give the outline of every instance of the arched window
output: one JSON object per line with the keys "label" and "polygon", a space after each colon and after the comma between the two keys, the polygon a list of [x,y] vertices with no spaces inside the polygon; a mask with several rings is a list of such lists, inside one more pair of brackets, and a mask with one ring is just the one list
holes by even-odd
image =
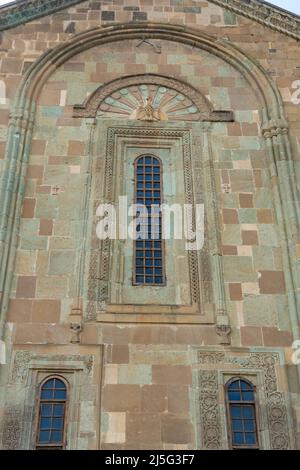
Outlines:
{"label": "arched window", "polygon": [[37,435],[37,441],[36,445],[37,449],[45,449],[49,448],[54,449],[64,449],[65,425],[67,394],[67,387],[65,381],[58,377],[52,377],[47,379],[40,385],[39,406],[38,426]]}
{"label": "arched window", "polygon": [[239,378],[235,378],[230,380],[226,386],[228,409],[228,418],[230,429],[231,444],[232,448],[258,448],[257,426],[256,419],[256,415],[255,398],[254,394],[255,390],[253,384],[245,379]]}
{"label": "arched window", "polygon": [[135,162],[135,202],[138,206],[137,214],[139,219],[136,230],[134,269],[134,284],[139,285],[163,285],[165,281],[162,233],[162,215],[159,209],[162,202],[162,165],[160,159],[151,155],[144,155],[137,158]]}

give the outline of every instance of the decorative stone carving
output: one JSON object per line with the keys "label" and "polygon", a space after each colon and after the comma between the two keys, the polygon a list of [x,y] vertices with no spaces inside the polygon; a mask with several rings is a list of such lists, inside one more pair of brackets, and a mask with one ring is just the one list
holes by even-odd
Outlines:
{"label": "decorative stone carving", "polygon": [[157,120],[186,121],[233,121],[233,113],[230,111],[214,111],[211,105],[205,97],[198,91],[189,85],[177,80],[153,74],[144,74],[118,79],[98,88],[86,101],[83,105],[75,105],[73,113],[74,117],[94,117],[97,115],[103,118],[110,118],[155,121]]}
{"label": "decorative stone carving", "polygon": [[[244,370],[255,370],[263,372],[263,392],[266,405],[268,422],[268,427],[270,435],[271,448],[275,450],[291,449],[292,447],[289,434],[287,414],[287,405],[285,401],[284,394],[278,390],[275,366],[281,361],[278,353],[261,352],[251,353],[246,356],[234,356],[231,352],[204,351],[198,350],[198,360],[199,364],[214,364],[224,367],[227,371],[231,364],[237,365]],[[238,370],[233,368],[233,375],[238,374]],[[202,371],[199,371],[200,380],[202,376]]]}
{"label": "decorative stone carving", "polygon": [[28,351],[24,350],[20,350],[15,352],[13,362],[13,366],[11,376],[11,381],[17,383],[24,383],[26,380],[29,365],[32,355],[32,353]]}
{"label": "decorative stone carving", "polygon": [[199,372],[199,401],[201,421],[202,439],[202,449],[219,449],[221,440],[221,431],[218,398],[218,387],[217,372],[205,370]]}
{"label": "decorative stone carving", "polygon": [[2,422],[2,450],[20,450],[20,442],[22,427],[22,412],[18,406],[9,406],[4,412],[4,416]]}

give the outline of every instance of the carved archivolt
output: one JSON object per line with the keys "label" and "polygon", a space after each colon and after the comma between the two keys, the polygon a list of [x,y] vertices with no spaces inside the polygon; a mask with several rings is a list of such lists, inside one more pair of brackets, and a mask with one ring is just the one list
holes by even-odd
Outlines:
{"label": "carved archivolt", "polygon": [[217,111],[213,110],[211,105],[205,97],[198,91],[189,85],[177,80],[152,74],[144,74],[135,76],[123,77],[100,87],[89,97],[83,105],[74,105],[74,117],[95,117],[96,115],[103,118],[130,119],[134,120],[157,121],[163,120],[176,121],[233,121],[233,113],[230,111]]}

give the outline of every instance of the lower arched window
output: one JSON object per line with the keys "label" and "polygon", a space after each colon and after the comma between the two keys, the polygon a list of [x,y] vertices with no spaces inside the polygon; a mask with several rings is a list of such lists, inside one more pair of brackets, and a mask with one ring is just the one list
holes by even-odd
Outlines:
{"label": "lower arched window", "polygon": [[234,378],[229,381],[226,386],[228,414],[228,421],[230,432],[231,448],[258,448],[257,422],[256,417],[255,392],[255,388],[251,382],[243,378]]}
{"label": "lower arched window", "polygon": [[53,376],[44,380],[40,386],[39,399],[39,410],[37,436],[36,449],[63,449],[65,444],[65,423],[66,415],[67,393],[68,392],[66,382],[61,377]]}

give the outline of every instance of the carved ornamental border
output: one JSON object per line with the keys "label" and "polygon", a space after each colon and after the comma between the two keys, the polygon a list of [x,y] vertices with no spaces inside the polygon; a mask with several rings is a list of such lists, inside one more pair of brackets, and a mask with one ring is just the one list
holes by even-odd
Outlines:
{"label": "carved ornamental border", "polygon": [[[197,168],[193,165],[190,141],[191,135],[189,129],[178,129],[155,127],[151,128],[145,127],[108,127],[105,159],[104,178],[105,182],[103,194],[99,195],[96,190],[93,202],[94,215],[102,197],[105,202],[111,202],[113,197],[113,173],[116,143],[116,137],[149,138],[182,138],[184,177],[186,204],[193,204],[195,196],[193,185],[193,176],[199,182],[204,180],[201,168]],[[87,297],[87,319],[92,320],[96,319],[97,313],[105,313],[109,294],[111,239],[98,240],[96,236],[96,219],[94,218],[92,226],[91,244],[92,248],[90,256],[88,274]],[[204,302],[211,302],[211,291],[208,287],[211,282],[211,273],[209,257],[208,237],[205,236],[206,242],[200,255],[194,251],[188,251],[188,258],[190,281],[190,291],[192,304],[197,306],[197,312],[192,315],[205,315]],[[96,171],[94,188],[101,188],[99,168],[101,168],[100,155],[96,162]],[[186,315],[179,312],[174,315]],[[201,198],[205,197],[202,192]],[[203,200],[196,203],[205,202]]]}
{"label": "carved ornamental border", "polygon": [[86,100],[84,104],[80,105],[81,104],[74,105],[73,112],[73,117],[80,117],[91,118],[96,117],[97,111],[104,100],[113,93],[121,89],[136,85],[151,84],[172,89],[188,98],[197,108],[200,115],[200,120],[205,121],[230,122],[234,120],[232,111],[213,110],[211,104],[200,92],[191,86],[179,80],[154,74],[139,74],[141,75],[127,76],[120,78],[101,86],[90,96]]}
{"label": "carved ornamental border", "polygon": [[263,377],[262,393],[265,404],[257,404],[265,406],[268,424],[268,429],[270,441],[270,448],[273,450],[285,450],[293,448],[289,427],[288,414],[289,416],[288,406],[283,392],[278,391],[278,385],[276,375],[276,366],[280,364],[280,358],[279,353],[273,352],[251,352],[248,354],[238,355],[231,352],[208,351],[196,350],[197,360],[200,370],[196,370],[197,378],[197,390],[196,407],[199,407],[200,418],[198,424],[201,428],[202,444],[202,449],[221,449],[224,430],[224,425],[222,425],[226,420],[221,418],[221,411],[219,393],[218,373],[226,372],[226,376],[231,371],[233,376],[256,372],[257,374],[261,373]]}

